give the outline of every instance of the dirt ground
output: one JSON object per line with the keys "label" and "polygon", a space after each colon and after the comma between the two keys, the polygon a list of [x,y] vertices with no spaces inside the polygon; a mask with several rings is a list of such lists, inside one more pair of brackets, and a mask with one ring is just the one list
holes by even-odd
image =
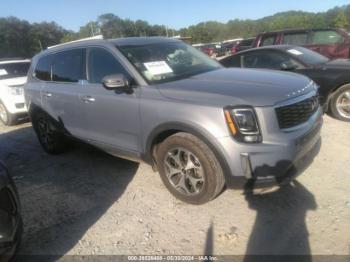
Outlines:
{"label": "dirt ground", "polygon": [[84,145],[77,145],[68,153],[57,156],[48,155],[41,149],[29,122],[13,127],[0,126],[0,158],[6,162],[11,171],[19,192],[22,203],[24,226],[23,242],[19,254],[39,254],[52,255],[75,254],[79,255],[144,254],[154,255],[177,254],[202,254],[206,253],[238,255],[251,254],[303,254],[350,255],[350,124],[326,117],[322,135],[322,150],[313,163],[293,185],[275,189],[268,193],[253,195],[244,195],[242,189],[227,190],[212,202],[201,206],[191,206],[176,200],[164,187],[158,174],[152,172],[149,166],[115,158]]}

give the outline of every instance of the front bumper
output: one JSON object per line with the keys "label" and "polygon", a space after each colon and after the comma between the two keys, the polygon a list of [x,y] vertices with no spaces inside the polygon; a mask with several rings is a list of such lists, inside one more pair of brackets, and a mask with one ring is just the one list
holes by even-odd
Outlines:
{"label": "front bumper", "polygon": [[270,181],[273,180],[281,181],[285,178],[299,175],[311,164],[312,160],[318,153],[321,143],[320,133],[323,122],[321,109],[310,121],[308,128],[299,131],[296,137],[294,133],[290,135],[288,134],[283,136],[283,140],[275,141],[266,141],[260,144],[251,145],[247,144],[239,144],[230,137],[220,138],[218,140],[221,146],[230,170],[230,176],[225,177],[243,177],[247,179],[266,180]]}
{"label": "front bumper", "polygon": [[12,114],[19,114],[23,115],[27,113],[28,112],[27,107],[25,101],[24,95],[11,95],[13,96],[9,96],[8,99],[3,99],[3,101],[7,110]]}

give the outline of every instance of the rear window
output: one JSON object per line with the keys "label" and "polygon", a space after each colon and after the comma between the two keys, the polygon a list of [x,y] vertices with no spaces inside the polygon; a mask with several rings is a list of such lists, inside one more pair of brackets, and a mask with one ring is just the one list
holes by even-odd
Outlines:
{"label": "rear window", "polygon": [[73,50],[65,51],[55,54],[52,69],[52,80],[58,82],[76,82],[86,79],[85,74],[85,49],[75,49]]}
{"label": "rear window", "polygon": [[301,33],[288,33],[284,34],[284,36],[283,43],[287,45],[303,45],[307,44],[307,42],[308,34],[305,32]]}
{"label": "rear window", "polygon": [[318,65],[323,64],[329,61],[328,58],[327,58],[320,54],[309,49],[302,47],[294,47],[287,50],[286,51],[294,57],[301,61],[305,64],[310,65]]}
{"label": "rear window", "polygon": [[48,55],[41,58],[39,60],[35,69],[35,77],[43,81],[51,81],[51,69],[52,59],[52,55]]}
{"label": "rear window", "polygon": [[326,31],[315,31],[313,34],[312,40],[312,44],[320,45],[327,44],[337,44],[342,43],[344,42],[344,38],[337,32],[332,30],[328,30]]}
{"label": "rear window", "polygon": [[220,61],[221,64],[226,67],[241,67],[241,56],[237,55],[238,56],[232,56],[222,60],[223,61]]}
{"label": "rear window", "polygon": [[0,64],[0,79],[6,79],[18,77],[22,77],[26,76],[30,66],[30,63],[28,62],[18,62],[16,63]]}
{"label": "rear window", "polygon": [[242,40],[239,44],[241,46],[252,46],[253,42],[255,39],[246,39]]}
{"label": "rear window", "polygon": [[274,45],[276,40],[276,35],[267,35],[269,36],[265,36],[262,38],[261,45],[261,46],[265,46]]}
{"label": "rear window", "polygon": [[269,51],[265,50],[267,51],[260,51],[249,53],[244,55],[243,62],[244,63],[242,67],[251,68],[264,68],[275,69],[279,69],[281,68],[281,64],[285,62],[293,63],[287,55],[283,53],[274,51]]}

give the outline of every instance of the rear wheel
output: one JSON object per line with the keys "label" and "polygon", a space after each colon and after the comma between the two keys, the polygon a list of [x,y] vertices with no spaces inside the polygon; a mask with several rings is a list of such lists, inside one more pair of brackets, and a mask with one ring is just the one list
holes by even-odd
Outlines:
{"label": "rear wheel", "polygon": [[347,121],[350,122],[350,84],[346,84],[335,91],[330,101],[330,109],[333,116],[338,119],[343,121]]}
{"label": "rear wheel", "polygon": [[0,120],[4,125],[8,126],[13,125],[16,121],[16,115],[10,113],[2,102],[0,102]]}
{"label": "rear wheel", "polygon": [[47,114],[43,113],[37,113],[32,119],[32,123],[40,143],[45,151],[50,154],[57,154],[61,153],[65,151],[67,146],[66,139],[63,133],[59,129],[56,124]]}
{"label": "rear wheel", "polygon": [[210,148],[202,141],[193,135],[186,133],[178,133],[166,139],[159,147],[157,151],[157,159],[158,169],[162,179],[166,187],[174,196],[183,201],[192,204],[203,204],[215,198],[223,189],[225,182],[223,172],[219,162]]}

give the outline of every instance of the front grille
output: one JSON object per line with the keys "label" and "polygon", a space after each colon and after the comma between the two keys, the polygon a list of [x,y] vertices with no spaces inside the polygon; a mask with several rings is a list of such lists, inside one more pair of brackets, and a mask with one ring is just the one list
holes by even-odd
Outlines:
{"label": "front grille", "polygon": [[276,112],[279,125],[280,128],[283,129],[290,128],[301,124],[309,120],[309,119],[317,110],[319,106],[319,100],[318,96],[314,96],[297,103],[289,105],[276,108]]}

